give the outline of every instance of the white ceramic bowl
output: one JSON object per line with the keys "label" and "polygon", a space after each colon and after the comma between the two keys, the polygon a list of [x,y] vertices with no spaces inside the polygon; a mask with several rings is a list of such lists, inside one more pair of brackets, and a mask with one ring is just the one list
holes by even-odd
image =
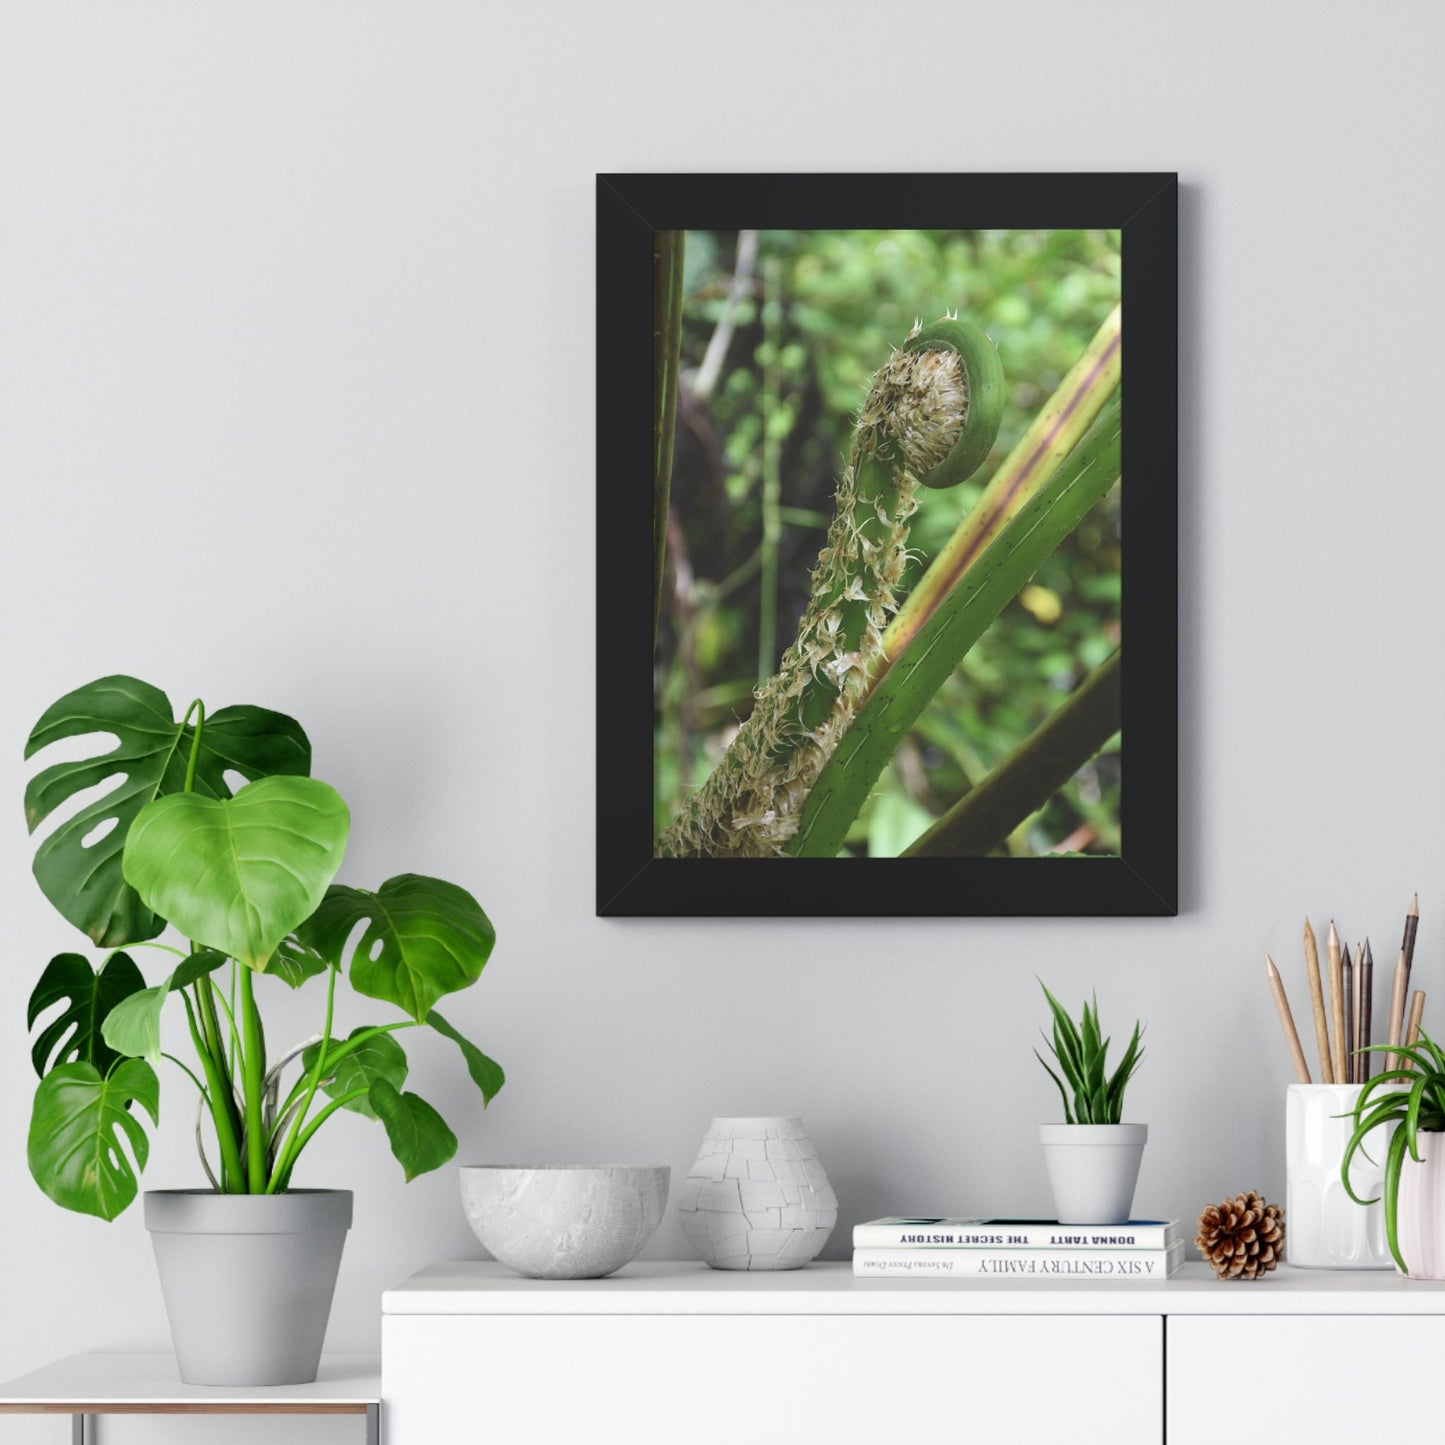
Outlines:
{"label": "white ceramic bowl", "polygon": [[481,1243],[494,1257],[523,1276],[550,1279],[598,1278],[610,1274],[634,1258],[652,1236],[665,1211],[670,1177],[669,1167],[603,1165],[599,1166],[461,1166],[460,1173],[462,1202],[468,1222]]}

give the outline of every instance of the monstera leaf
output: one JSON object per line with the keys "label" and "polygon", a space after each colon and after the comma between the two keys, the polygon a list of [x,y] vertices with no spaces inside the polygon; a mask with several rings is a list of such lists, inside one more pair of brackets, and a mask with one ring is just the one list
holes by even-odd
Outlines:
{"label": "monstera leaf", "polygon": [[49,1068],[71,1062],[93,1063],[103,1074],[119,1057],[104,1041],[102,1030],[108,1014],[128,997],[145,988],[145,980],[128,954],[114,953],[97,973],[83,956],[65,952],[51,959],[32,993],[27,1010],[27,1028],[31,1028],[45,1011],[63,1000],[69,1006],[42,1030],[32,1047],[32,1058],[37,1074],[43,1078]]}
{"label": "monstera leaf", "polygon": [[297,934],[293,933],[283,939],[264,970],[267,975],[278,978],[292,989],[298,988],[311,978],[323,973],[331,966],[326,958],[305,943]]}
{"label": "monstera leaf", "polygon": [[484,1108],[502,1087],[505,1081],[505,1075],[500,1065],[486,1055],[433,1010],[427,1015],[426,1023],[435,1030],[454,1042],[461,1051],[470,1075],[482,1094]]}
{"label": "monstera leaf", "polygon": [[370,1106],[385,1128],[393,1154],[402,1165],[407,1182],[448,1162],[456,1153],[458,1140],[436,1110],[414,1093],[401,1093],[385,1078],[376,1078],[370,1086]]}
{"label": "monstera leaf", "polygon": [[349,828],[349,813],[341,797],[325,783],[304,777],[269,777],[250,784],[225,801],[182,792],[149,803],[132,824],[124,855],[125,877],[145,904],[196,942],[217,949],[260,972],[284,938],[315,910],[341,863]]}
{"label": "monstera leaf", "polygon": [[351,952],[349,975],[353,987],[364,995],[395,1004],[418,1022],[424,1022],[433,1004],[443,996],[476,983],[494,945],[495,933],[483,909],[466,890],[438,879],[406,873],[387,880],[375,893],[338,885],[331,886],[319,909],[299,932],[314,948],[339,967],[348,937],[360,922],[367,925]]}
{"label": "monstera leaf", "polygon": [[[150,1144],[143,1125],[128,1108],[138,1102],[158,1124],[159,1084],[153,1069],[141,1059],[125,1059],[104,1076],[91,1063],[75,1062],[58,1066],[42,1080],[36,1092],[27,1146],[27,1161],[33,1177],[45,1193],[61,1207],[111,1220],[130,1204],[137,1191],[137,1171],[144,1169]],[[128,1143],[137,1163],[134,1169],[123,1147]]]}
{"label": "monstera leaf", "polygon": [[[327,1065],[327,1077],[321,1084],[322,1089],[331,1099],[339,1098],[358,1089],[368,1089],[375,1080],[384,1079],[398,1091],[408,1075],[408,1062],[404,1051],[390,1034],[379,1034],[360,1043],[334,1066]],[[345,1102],[343,1107],[373,1119],[378,1117],[366,1094]],[[303,1068],[308,1071],[313,1069],[319,1057],[319,1045],[311,1045],[303,1055]],[[369,1030],[364,1027],[353,1031],[346,1041],[331,1039],[327,1052],[340,1049],[344,1043]]]}
{"label": "monstera leaf", "polygon": [[158,1066],[161,1058],[160,1039],[160,1020],[165,1001],[169,994],[220,968],[227,961],[225,955],[215,950],[202,950],[188,957],[163,984],[135,992],[114,1007],[104,1022],[102,1031],[105,1044],[119,1056],[145,1058],[152,1066]]}
{"label": "monstera leaf", "polygon": [[[118,785],[59,825],[37,848],[32,871],[45,895],[63,916],[104,948],[153,939],[165,925],[140,899],[122,876],[122,853],[131,825],[143,807],[156,798],[183,791],[194,730],[177,722],[165,693],[133,677],[115,676],[98,680],[59,699],[37,722],[24,749],[27,760],[56,740],[105,733],[117,739],[113,749],[79,761],[57,763],[36,773],[25,790],[26,819],[31,832],[73,796],[120,774]],[[249,779],[275,775],[307,775],[311,748],[301,725],[284,715],[251,706],[225,708],[205,719],[193,787],[203,797],[228,798],[231,794],[223,774],[230,769]]]}

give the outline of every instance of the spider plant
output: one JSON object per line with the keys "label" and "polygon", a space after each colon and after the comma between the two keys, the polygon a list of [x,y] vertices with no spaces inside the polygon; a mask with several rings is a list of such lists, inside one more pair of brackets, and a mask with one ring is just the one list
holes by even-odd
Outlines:
{"label": "spider plant", "polygon": [[1111,1040],[1101,1035],[1096,994],[1083,1005],[1082,1019],[1078,1025],[1040,980],[1053,1017],[1052,1041],[1045,1036],[1063,1079],[1035,1048],[1035,1055],[1058,1087],[1068,1124],[1120,1124],[1125,1087],[1143,1060],[1141,1045],[1142,1026],[1138,1021],[1122,1058],[1112,1075],[1107,1073],[1107,1056]]}
{"label": "spider plant", "polygon": [[1383,1197],[1387,1238],[1391,1254],[1402,1273],[1410,1274],[1398,1242],[1398,1195],[1406,1153],[1418,1163],[1423,1162],[1419,1147],[1419,1134],[1445,1132],[1445,1054],[1422,1028],[1415,1045],[1371,1045],[1369,1051],[1390,1053],[1402,1062],[1371,1079],[1361,1090],[1353,1110],[1354,1130],[1342,1158],[1341,1175],[1346,1191],[1355,1202],[1366,1206],[1379,1201],[1359,1199],[1351,1184],[1349,1172],[1354,1153],[1377,1128],[1397,1125],[1386,1147],[1383,1176]]}

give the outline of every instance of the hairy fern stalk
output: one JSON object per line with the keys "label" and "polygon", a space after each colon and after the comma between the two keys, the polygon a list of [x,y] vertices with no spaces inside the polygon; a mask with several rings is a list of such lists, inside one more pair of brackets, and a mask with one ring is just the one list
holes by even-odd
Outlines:
{"label": "hairy fern stalk", "polygon": [[[716,768],[657,842],[661,857],[777,857],[795,832],[810,789],[854,717],[870,671],[883,657],[883,633],[897,606],[919,480],[947,458],[968,420],[970,400],[967,371],[957,351],[943,346],[909,350],[905,344],[874,376],[855,428],[849,459],[836,492],[837,511],[812,577],[809,605],[775,675],[755,692],[755,707]],[[921,333],[916,324],[908,343]]]}

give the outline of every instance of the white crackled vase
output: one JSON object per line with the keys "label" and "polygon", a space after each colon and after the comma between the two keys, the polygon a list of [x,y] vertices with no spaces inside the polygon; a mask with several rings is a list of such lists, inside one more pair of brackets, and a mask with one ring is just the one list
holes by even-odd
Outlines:
{"label": "white crackled vase", "polygon": [[714,1268],[730,1270],[777,1270],[803,1267],[819,1253],[837,1222],[837,1199],[799,1117],[715,1117],[679,1196],[678,1211],[682,1229],[702,1260]]}

